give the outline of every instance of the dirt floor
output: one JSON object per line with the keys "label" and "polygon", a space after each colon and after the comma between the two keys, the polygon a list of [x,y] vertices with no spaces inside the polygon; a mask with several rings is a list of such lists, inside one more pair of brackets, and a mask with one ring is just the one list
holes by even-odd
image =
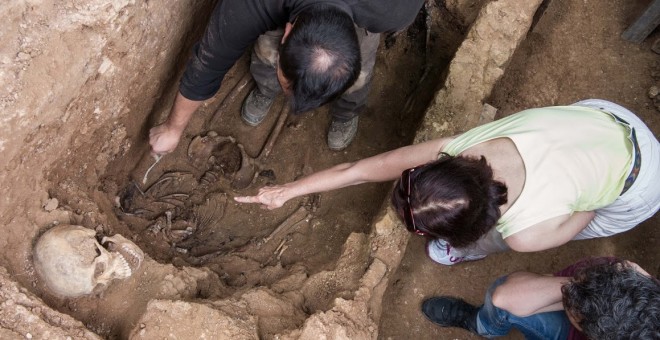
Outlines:
{"label": "dirt floor", "polygon": [[[648,5],[649,1],[613,1],[547,0],[537,14],[537,22],[517,51],[503,78],[496,87],[487,103],[499,109],[498,116],[505,116],[525,108],[569,104],[585,98],[600,98],[616,102],[638,114],[656,134],[660,133],[660,109],[658,97],[650,98],[649,92],[660,84],[660,56],[651,51],[651,46],[660,36],[657,29],[641,46],[621,40],[620,35]],[[438,295],[457,295],[474,304],[481,303],[486,289],[493,280],[506,273],[521,270],[550,273],[586,256],[614,255],[635,261],[654,275],[660,274],[660,219],[656,216],[627,233],[604,239],[572,242],[557,249],[531,254],[509,252],[490,256],[484,260],[447,267],[436,265],[424,255],[424,238],[412,237],[404,258],[385,297],[379,339],[464,339],[479,338],[463,330],[439,328],[427,321],[419,311],[419,306],[425,298]],[[523,338],[517,334],[510,338]]]}
{"label": "dirt floor", "polygon": [[[129,142],[112,142],[119,156],[102,169],[78,167],[89,154],[69,155],[45,171],[49,185],[44,208],[104,235],[120,234],[136,243],[148,256],[141,270],[130,280],[112,286],[103,294],[66,300],[47,293],[30,270],[19,280],[50,306],[81,321],[86,328],[106,339],[168,337],[167,329],[152,328],[149,318],[138,321],[147,308],[153,308],[150,300],[206,301],[194,308],[214,307],[207,313],[223,310],[228,322],[257,323],[259,338],[269,338],[301,327],[310,314],[329,310],[337,298],[353,298],[361,277],[370,264],[366,236],[371,232],[372,222],[387,201],[391,183],[367,184],[293,200],[278,210],[266,211],[254,205],[236,204],[231,197],[255,193],[261,185],[290,182],[301,176],[343,162],[352,161],[411,143],[429,102],[443,79],[445,69],[484,1],[463,1],[459,10],[448,1],[431,1],[407,31],[382,37],[368,106],[361,116],[358,136],[349,148],[338,153],[328,150],[325,140],[330,118],[325,107],[300,116],[280,116],[285,101],[278,97],[265,123],[253,129],[240,121],[239,113],[241,102],[253,85],[249,80],[247,54],[229,73],[219,93],[196,113],[175,153],[166,155],[145,175],[155,161],[147,154],[146,129],[164,118],[173,99],[185,52],[177,58],[178,71],[162,82],[162,92],[149,116],[122,114],[118,120],[127,129],[117,137]],[[623,41],[619,35],[643,10],[650,1],[545,0],[532,27],[488,101],[503,116],[531,107],[568,104],[584,98],[601,98],[620,103],[638,114],[656,133],[660,132],[660,58],[650,47],[660,36],[657,30],[640,46]],[[426,321],[418,307],[427,296],[456,295],[478,304],[490,282],[506,273],[518,270],[552,272],[584,256],[613,255],[633,260],[657,276],[660,272],[658,215],[631,231],[608,239],[574,242],[557,249],[533,254],[507,253],[493,255],[481,261],[445,267],[434,264],[424,255],[424,238],[411,236],[402,261],[385,292],[379,329],[368,330],[380,339],[460,339],[477,338],[459,329],[442,329]],[[195,331],[208,326],[183,306],[175,325]],[[22,268],[25,255],[13,248],[3,251],[3,262]],[[103,144],[107,135],[79,137],[90,139],[85,145]],[[200,33],[199,26],[186,36],[188,47]],[[258,288],[263,286],[287,298],[283,299]],[[255,287],[250,296],[240,295]]]}

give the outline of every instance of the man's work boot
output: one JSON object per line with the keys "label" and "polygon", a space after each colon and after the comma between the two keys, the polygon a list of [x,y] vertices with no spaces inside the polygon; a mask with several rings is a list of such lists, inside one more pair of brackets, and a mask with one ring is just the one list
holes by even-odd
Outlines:
{"label": "man's work boot", "polygon": [[267,115],[274,100],[274,98],[267,97],[260,92],[258,88],[254,88],[249,94],[242,105],[241,112],[241,119],[247,124],[251,126],[257,126],[264,120]]}
{"label": "man's work boot", "polygon": [[441,297],[433,297],[424,301],[421,308],[423,313],[429,320],[438,325],[445,327],[457,327],[462,328],[477,334],[477,316],[479,308],[472,305],[461,299],[447,296]]}
{"label": "man's work boot", "polygon": [[349,146],[356,134],[358,126],[358,115],[349,120],[344,122],[339,121],[333,118],[331,122],[330,128],[328,132],[327,139],[327,143],[330,149],[334,151],[339,151],[344,149]]}

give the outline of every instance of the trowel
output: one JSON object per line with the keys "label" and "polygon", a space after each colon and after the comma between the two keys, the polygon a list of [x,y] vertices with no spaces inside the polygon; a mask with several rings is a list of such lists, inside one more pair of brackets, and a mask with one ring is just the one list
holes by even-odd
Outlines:
{"label": "trowel", "polygon": [[160,160],[163,156],[164,155],[156,154],[150,154],[154,160],[153,164],[147,169],[143,177],[142,182],[143,185],[146,185],[148,178],[149,173]]}
{"label": "trowel", "polygon": [[150,148],[143,153],[139,161],[133,169],[130,174],[131,179],[142,187],[146,185],[148,181],[148,177],[153,168],[157,165],[164,155],[156,154],[152,153]]}

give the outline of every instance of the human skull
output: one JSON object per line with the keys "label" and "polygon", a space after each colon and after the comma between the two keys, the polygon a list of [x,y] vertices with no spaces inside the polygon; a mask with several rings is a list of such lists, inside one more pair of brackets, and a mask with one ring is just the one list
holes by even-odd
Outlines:
{"label": "human skull", "polygon": [[36,271],[48,288],[58,295],[69,297],[76,297],[93,293],[99,293],[106,289],[112,280],[129,278],[139,267],[144,258],[144,254],[140,248],[119,234],[111,237],[103,237],[100,244],[97,240],[95,231],[81,226],[71,225],[61,225],[53,228],[44,233],[35,245],[33,258]]}

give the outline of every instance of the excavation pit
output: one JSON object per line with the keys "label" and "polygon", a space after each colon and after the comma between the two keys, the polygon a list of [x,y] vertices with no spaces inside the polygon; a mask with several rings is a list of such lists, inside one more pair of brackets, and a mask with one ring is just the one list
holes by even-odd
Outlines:
{"label": "excavation pit", "polygon": [[[587,6],[566,0],[528,2],[527,9],[512,1],[478,1],[430,2],[407,31],[382,37],[367,110],[362,114],[356,142],[343,152],[329,152],[324,141],[329,118],[325,107],[301,116],[280,116],[286,102],[279,97],[263,125],[252,129],[239,121],[240,104],[253,85],[249,80],[247,53],[232,69],[218,94],[204,104],[191,122],[178,149],[156,162],[146,154],[147,129],[165,118],[191,45],[200,35],[212,4],[172,4],[120,2],[112,6],[81,0],[59,5],[43,4],[28,10],[8,5],[9,15],[23,21],[9,35],[22,45],[6,44],[14,53],[9,69],[11,91],[28,98],[3,96],[1,103],[17,114],[6,119],[14,130],[4,134],[0,149],[7,165],[0,182],[7,192],[2,212],[3,279],[14,300],[30,298],[39,309],[0,311],[34,321],[1,327],[14,335],[56,334],[76,338],[156,338],[176,334],[193,338],[348,338],[465,337],[460,331],[435,329],[419,316],[418,302],[425,296],[447,293],[463,295],[477,303],[486,284],[497,275],[526,268],[549,270],[572,261],[572,254],[591,255],[589,249],[654,263],[657,217],[624,237],[524,257],[507,253],[456,268],[436,268],[423,255],[423,239],[410,236],[387,207],[391,183],[363,185],[294,199],[278,210],[268,211],[254,205],[235,203],[233,196],[254,194],[260,186],[283,183],[336,164],[352,161],[417,141],[457,133],[492,117],[482,104],[489,101],[505,115],[528,106],[570,103],[574,96],[613,96],[614,91],[630,104],[648,89],[649,55],[613,48],[611,60],[634,60],[642,71],[620,70],[619,75],[641,82],[609,89],[606,81],[589,84],[576,75],[557,71],[570,63],[543,41],[569,31],[560,19],[574,15],[565,8]],[[116,281],[102,293],[68,300],[50,293],[33,271],[31,249],[37,237],[57,224],[77,224],[96,232],[97,237],[119,234],[136,243],[147,255],[140,269],[125,281]],[[628,4],[597,8],[609,18],[622,18],[614,24],[582,29],[600,42],[602,27],[625,27],[636,7]],[[604,72],[623,64],[584,58]],[[653,110],[640,104],[633,108],[652,123]],[[535,27],[513,59],[512,55],[529,30],[536,12]],[[576,94],[559,86],[565,78],[578,87]],[[62,49],[74,51],[69,59],[53,56]],[[537,64],[547,59],[535,49],[540,48],[557,64]],[[516,65],[511,73],[503,73],[510,62]]]}

